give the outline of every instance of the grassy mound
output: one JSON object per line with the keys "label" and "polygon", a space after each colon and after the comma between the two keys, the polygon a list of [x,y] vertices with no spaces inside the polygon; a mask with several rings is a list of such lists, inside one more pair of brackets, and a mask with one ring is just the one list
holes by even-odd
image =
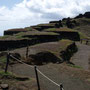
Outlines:
{"label": "grassy mound", "polygon": [[[29,56],[27,60],[25,62],[29,64],[35,64],[39,65],[52,62],[53,63],[59,63],[63,61],[69,61],[69,60],[73,54],[74,53],[77,51],[77,47],[76,47],[75,43],[69,40],[62,40],[58,42],[51,42],[47,43],[39,44],[29,47],[30,51],[29,49]],[[20,53],[19,52],[23,55],[20,56],[25,56],[25,52],[24,54],[25,51],[23,47],[20,51],[20,49],[15,51],[16,52]]]}
{"label": "grassy mound", "polygon": [[38,53],[34,55],[29,55],[29,58],[26,63],[31,64],[40,65],[45,64],[50,62],[55,63],[60,63],[60,59],[57,57],[52,53],[48,51],[45,51]]}

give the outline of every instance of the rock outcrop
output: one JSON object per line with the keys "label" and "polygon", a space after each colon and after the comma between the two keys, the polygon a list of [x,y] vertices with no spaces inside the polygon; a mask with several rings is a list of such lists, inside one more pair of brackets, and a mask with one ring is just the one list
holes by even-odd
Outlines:
{"label": "rock outcrop", "polygon": [[84,15],[84,17],[89,18],[90,18],[90,12],[86,12]]}
{"label": "rock outcrop", "polygon": [[75,17],[75,19],[84,17],[89,18],[90,18],[90,12],[86,12],[85,14],[79,14],[79,15]]}

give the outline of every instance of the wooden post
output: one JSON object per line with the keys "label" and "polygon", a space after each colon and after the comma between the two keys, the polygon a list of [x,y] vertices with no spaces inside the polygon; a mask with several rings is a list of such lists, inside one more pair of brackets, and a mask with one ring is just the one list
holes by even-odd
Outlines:
{"label": "wooden post", "polygon": [[26,58],[28,58],[29,48],[28,41],[27,39],[27,43],[26,52]]}
{"label": "wooden post", "polygon": [[88,39],[86,42],[86,45],[88,45]]}
{"label": "wooden post", "polygon": [[60,90],[64,90],[63,87],[62,83],[61,85],[60,83]]}
{"label": "wooden post", "polygon": [[26,52],[26,58],[28,58],[29,47],[27,45]]}
{"label": "wooden post", "polygon": [[82,38],[80,41],[82,45]]}
{"label": "wooden post", "polygon": [[5,69],[5,73],[7,73],[9,63],[10,53],[7,53],[7,60]]}
{"label": "wooden post", "polygon": [[35,69],[36,78],[37,82],[38,90],[40,90],[39,77],[38,79],[37,67],[36,66],[34,67]]}

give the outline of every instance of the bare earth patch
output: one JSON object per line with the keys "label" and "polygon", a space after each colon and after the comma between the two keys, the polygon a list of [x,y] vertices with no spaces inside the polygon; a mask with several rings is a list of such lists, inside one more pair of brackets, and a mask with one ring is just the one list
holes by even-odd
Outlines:
{"label": "bare earth patch", "polygon": [[[90,80],[89,82],[90,76],[90,72],[82,70],[83,69],[79,69],[77,68],[71,67],[64,63],[62,64],[53,64],[51,63],[46,65],[40,66],[38,66],[39,70],[42,72],[51,79],[59,84],[62,83],[63,83],[64,87],[65,90],[90,90]],[[18,75],[22,75],[27,76],[33,78],[35,78],[35,75],[34,68],[32,68],[28,65],[21,64],[17,64],[13,66],[13,73],[16,73]],[[41,90],[45,89],[43,90],[57,90],[60,88],[58,87],[45,78],[40,74],[38,72],[39,76],[39,77],[41,89]],[[11,70],[10,67],[9,70]],[[29,89],[32,90],[34,89]]]}

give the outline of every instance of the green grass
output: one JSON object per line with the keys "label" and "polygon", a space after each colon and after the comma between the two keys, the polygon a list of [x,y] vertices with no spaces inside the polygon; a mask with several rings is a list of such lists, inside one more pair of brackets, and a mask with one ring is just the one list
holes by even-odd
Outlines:
{"label": "green grass", "polygon": [[61,39],[63,40],[60,40],[60,42],[66,42],[68,44],[69,42],[69,44],[73,42],[72,40],[65,39]]}
{"label": "green grass", "polygon": [[80,36],[80,39],[88,39],[88,37],[84,34],[82,32],[78,32]]}
{"label": "green grass", "polygon": [[3,56],[1,57],[0,58],[0,62],[2,63],[6,63],[6,58],[7,57]]}
{"label": "green grass", "polygon": [[62,27],[64,28],[54,28],[44,29],[44,31],[60,31],[63,32],[61,31],[68,32],[78,32],[76,30],[70,29],[66,27]]}
{"label": "green grass", "polygon": [[26,34],[24,35],[59,35],[59,34],[52,32],[42,32],[36,31],[38,32],[29,32]]}
{"label": "green grass", "polygon": [[40,27],[41,26],[55,26],[55,24],[53,23],[47,23],[45,24],[40,24],[36,25]]}
{"label": "green grass", "polygon": [[80,66],[69,64],[67,65],[74,68],[82,69],[82,67]]}
{"label": "green grass", "polygon": [[25,32],[20,32],[16,34],[13,35],[18,36],[22,37],[20,36],[24,35]]}
{"label": "green grass", "polygon": [[65,44],[61,47],[64,49],[66,49],[69,45],[73,43],[73,41],[67,39],[63,39],[59,41],[63,44]]}
{"label": "green grass", "polygon": [[16,35],[15,38],[17,39],[21,39],[22,37],[22,35]]}
{"label": "green grass", "polygon": [[34,30],[30,27],[25,27],[27,28],[23,28],[28,31],[32,31]]}
{"label": "green grass", "polygon": [[[75,19],[78,24],[78,26],[74,27],[74,29],[76,29],[77,31],[80,31],[81,39],[83,39],[83,38],[87,38],[88,35],[90,37],[90,18],[85,18],[84,16],[83,18],[78,18],[78,19]],[[83,32],[81,33],[81,32]],[[83,34],[82,34],[83,33]]]}
{"label": "green grass", "polygon": [[13,36],[13,37],[17,39],[30,39],[27,37],[23,37],[25,34],[25,32],[21,32],[16,34]]}
{"label": "green grass", "polygon": [[75,19],[77,23],[79,23],[81,25],[85,25],[89,24],[90,26],[90,19],[88,18],[82,17],[84,18],[81,18]]}
{"label": "green grass", "polygon": [[10,37],[10,35],[3,35],[5,36],[0,36],[0,39],[5,39]]}
{"label": "green grass", "polygon": [[12,79],[18,81],[23,81],[30,80],[30,78],[26,77],[22,77],[14,75],[12,72],[9,72],[5,73],[5,71],[0,71],[0,77],[2,78],[3,77],[4,78],[5,76],[5,79]]}
{"label": "green grass", "polygon": [[22,37],[23,34],[24,36],[24,32],[22,32],[12,35],[5,35],[1,37],[0,38],[1,39],[8,39],[6,38],[11,39],[16,39],[14,38],[19,39],[23,38]]}
{"label": "green grass", "polygon": [[0,71],[0,76],[12,76],[12,73],[10,72],[5,73],[4,71]]}
{"label": "green grass", "polygon": [[59,48],[55,50],[57,51],[53,51],[47,50],[57,56],[60,60],[61,59],[60,54],[58,57],[58,53],[60,53],[62,51],[66,51],[67,47],[71,45],[73,42],[73,41],[67,39],[63,39],[59,41],[60,45],[60,47],[57,47]]}

